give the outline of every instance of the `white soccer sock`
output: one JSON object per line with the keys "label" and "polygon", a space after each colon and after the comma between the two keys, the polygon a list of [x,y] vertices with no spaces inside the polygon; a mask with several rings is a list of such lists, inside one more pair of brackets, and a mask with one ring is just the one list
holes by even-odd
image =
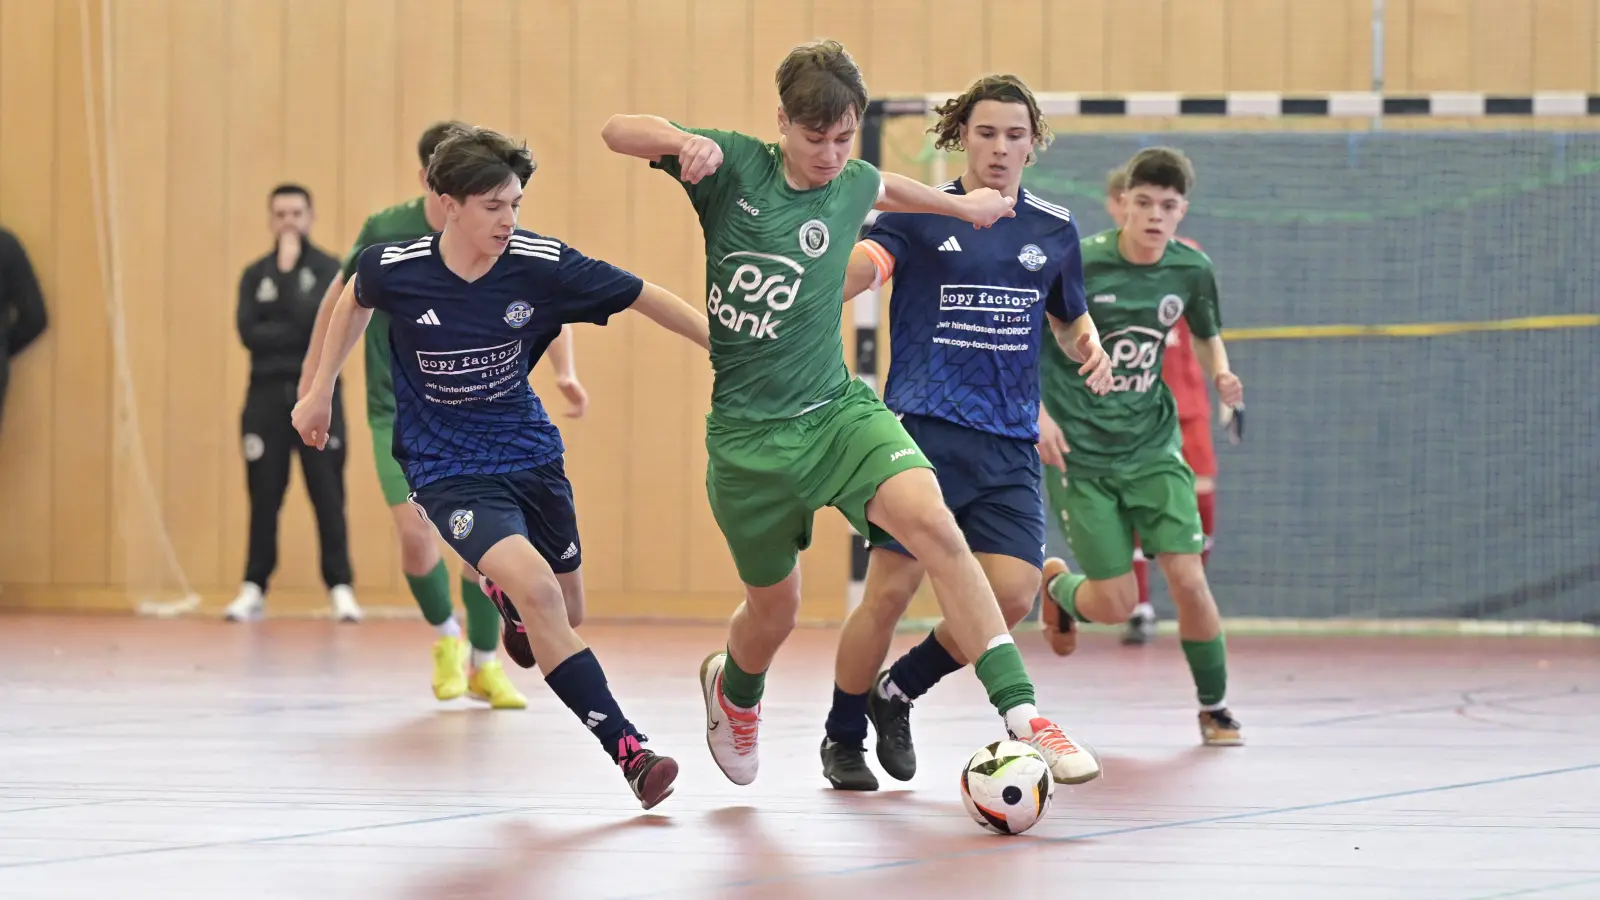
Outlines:
{"label": "white soccer sock", "polygon": [[454,614],[445,621],[435,626],[437,632],[440,636],[459,638],[462,636],[462,630]]}
{"label": "white soccer sock", "polygon": [[1212,712],[1225,709],[1227,706],[1225,698],[1213,704],[1204,704],[1200,706],[1200,711],[1205,712]]}
{"label": "white soccer sock", "polygon": [[893,699],[897,697],[906,700],[906,696],[900,688],[895,684],[891,678],[884,678],[878,682],[875,689],[881,698],[888,699]]}
{"label": "white soccer sock", "polygon": [[471,664],[474,669],[481,669],[488,663],[495,659],[495,653],[493,650],[485,651],[474,648],[471,652]]}
{"label": "white soccer sock", "polygon": [[1033,736],[1032,720],[1039,717],[1038,708],[1033,704],[1022,704],[1007,711],[1003,716],[1008,729],[1020,740],[1027,740]]}
{"label": "white soccer sock", "polygon": [[1154,613],[1152,604],[1147,601],[1137,603],[1134,613],[1135,616],[1143,618],[1154,618]]}

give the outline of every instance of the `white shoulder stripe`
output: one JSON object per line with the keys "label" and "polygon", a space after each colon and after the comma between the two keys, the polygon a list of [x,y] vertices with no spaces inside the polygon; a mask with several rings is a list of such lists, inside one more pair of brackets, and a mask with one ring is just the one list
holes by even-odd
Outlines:
{"label": "white shoulder stripe", "polygon": [[1026,204],[1054,217],[1067,221],[1072,221],[1072,216],[1068,210],[1038,201],[1030,196],[1024,200]]}
{"label": "white shoulder stripe", "polygon": [[1027,193],[1026,198],[1042,209],[1051,209],[1069,215],[1071,214],[1069,209],[1061,205],[1046,200],[1032,193]]}
{"label": "white shoulder stripe", "polygon": [[507,253],[515,255],[520,255],[534,257],[548,260],[554,262],[560,262],[559,252],[548,249],[531,249],[520,247],[513,245],[508,248]]}
{"label": "white shoulder stripe", "polygon": [[510,238],[510,242],[531,246],[537,246],[560,247],[560,242],[553,239],[543,238],[537,238],[523,235],[513,234]]}
{"label": "white shoulder stripe", "polygon": [[397,262],[415,258],[427,257],[431,255],[431,251],[427,249],[411,252],[404,252],[393,254],[385,252],[380,259],[380,265],[386,266]]}

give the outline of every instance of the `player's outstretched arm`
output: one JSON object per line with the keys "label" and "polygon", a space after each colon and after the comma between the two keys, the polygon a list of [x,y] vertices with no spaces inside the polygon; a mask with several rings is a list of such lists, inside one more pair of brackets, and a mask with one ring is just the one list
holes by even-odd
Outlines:
{"label": "player's outstretched arm", "polygon": [[910,178],[893,173],[881,172],[882,188],[876,209],[885,212],[927,213],[955,217],[971,223],[976,227],[988,227],[1001,218],[1015,217],[1014,200],[990,188],[983,188],[964,194],[954,194],[936,189]]}
{"label": "player's outstretched arm", "polygon": [[710,350],[709,322],[706,316],[678,296],[649,282],[644,282],[641,291],[630,307],[665,328],[687,338],[705,349]]}
{"label": "player's outstretched arm", "polygon": [[664,118],[650,115],[617,115],[612,116],[602,129],[602,139],[613,152],[656,162],[666,156],[678,156],[681,179],[693,185],[713,174],[723,163],[723,151],[715,141],[707,137],[683,131]]}
{"label": "player's outstretched arm", "polygon": [[566,416],[570,418],[582,418],[589,402],[588,396],[577,376],[575,361],[575,338],[571,324],[564,324],[558,337],[548,347],[546,353],[555,370],[557,387],[570,405]]}
{"label": "player's outstretched arm", "polygon": [[844,297],[847,301],[867,291],[879,288],[893,273],[894,258],[876,242],[868,240],[859,242],[854,246],[846,270]]}
{"label": "player's outstretched arm", "polygon": [[363,334],[372,317],[372,310],[357,303],[355,297],[355,285],[359,278],[353,277],[334,304],[329,318],[324,349],[310,390],[296,404],[292,413],[292,425],[306,444],[322,449],[327,441],[332,412],[332,399],[336,381],[350,353]]}
{"label": "player's outstretched arm", "polygon": [[1102,348],[1096,325],[1088,313],[1082,313],[1068,323],[1052,314],[1047,315],[1052,334],[1061,350],[1069,359],[1082,364],[1077,372],[1085,376],[1087,386],[1096,394],[1104,394],[1110,389],[1113,373],[1109,358]]}
{"label": "player's outstretched arm", "polygon": [[1228,356],[1222,337],[1216,335],[1205,339],[1194,339],[1193,346],[1196,358],[1217,389],[1220,401],[1224,406],[1237,408],[1242,405],[1242,382],[1231,370]]}
{"label": "player's outstretched arm", "polygon": [[335,274],[319,304],[309,344],[303,362],[297,392],[297,400],[304,397],[309,392],[317,374],[322,353],[322,343],[325,338],[333,309],[342,293],[345,285],[343,272]]}

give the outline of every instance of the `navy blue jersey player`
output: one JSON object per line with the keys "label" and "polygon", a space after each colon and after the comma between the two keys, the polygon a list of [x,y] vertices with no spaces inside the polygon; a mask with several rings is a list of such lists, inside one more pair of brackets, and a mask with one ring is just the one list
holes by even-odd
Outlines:
{"label": "navy blue jersey player", "polygon": [[[942,188],[955,194],[990,187],[1015,200],[1015,215],[981,231],[946,216],[884,213],[854,250],[846,285],[847,298],[893,277],[890,311],[891,365],[884,398],[935,468],[944,499],[989,579],[1009,628],[1029,613],[1039,589],[1046,533],[1038,449],[1040,393],[1038,353],[1047,328],[1098,391],[1109,389],[1110,366],[1086,309],[1078,231],[1069,211],[1020,188],[1022,171],[1050,136],[1028,87],[1013,76],[985,76],[938,110],[937,147],[967,151],[967,172]],[[878,732],[877,756],[889,775],[907,781],[916,770],[909,728],[910,701],[965,664],[944,623],[886,671],[879,673],[898,621],[924,578],[923,567],[899,545],[887,542],[872,549],[863,601],[847,618],[836,659],[836,685],[821,752],[824,775],[839,790],[875,790],[879,783],[864,759],[868,719]]]}
{"label": "navy blue jersey player", "polygon": [[677,297],[560,242],[515,227],[520,198],[535,165],[526,148],[489,129],[463,127],[440,144],[427,169],[428,186],[440,196],[447,220],[442,232],[409,241],[375,244],[361,253],[354,277],[334,307],[314,387],[294,409],[294,426],[306,442],[321,448],[327,437],[332,384],[376,308],[390,314],[390,360],[397,400],[393,450],[412,489],[411,500],[469,566],[482,574],[485,590],[502,610],[507,654],[524,667],[539,666],[547,683],[616,760],[645,809],[669,795],[679,766],[643,747],[645,739],[621,712],[595,656],[573,629],[582,607],[581,546],[560,435],[527,381],[531,366],[567,323],[605,324],[609,317],[631,308],[706,348],[710,345],[707,318]]}

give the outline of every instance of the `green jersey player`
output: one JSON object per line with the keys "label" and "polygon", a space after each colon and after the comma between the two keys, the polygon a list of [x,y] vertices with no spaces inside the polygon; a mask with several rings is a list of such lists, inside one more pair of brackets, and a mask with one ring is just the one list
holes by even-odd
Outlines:
{"label": "green jersey player", "polygon": [[1051,648],[1063,656],[1076,648],[1075,622],[1126,623],[1139,598],[1133,570],[1134,536],[1161,567],[1177,606],[1180,639],[1197,687],[1203,741],[1211,745],[1240,745],[1240,725],[1227,710],[1225,649],[1220,616],[1201,562],[1206,543],[1194,489],[1194,474],[1184,458],[1176,403],[1160,374],[1167,333],[1183,318],[1192,332],[1194,353],[1228,407],[1242,404],[1242,383],[1231,371],[1220,333],[1217,286],[1209,257],[1173,238],[1195,178],[1192,164],[1181,152],[1161,147],[1143,150],[1129,160],[1120,227],[1085,239],[1081,248],[1088,306],[1115,371],[1111,392],[1101,396],[1087,390],[1073,363],[1047,341],[1042,356],[1041,446],[1065,446],[1064,469],[1046,473],[1047,494],[1082,571],[1072,574],[1061,559],[1046,560],[1043,570],[1047,596],[1041,620]]}
{"label": "green jersey player", "polygon": [[860,73],[840,43],[826,40],[794,48],[777,70],[779,142],[769,143],[734,132],[683,127],[653,116],[614,116],[602,134],[612,151],[646,159],[683,183],[704,230],[714,386],[707,432],[709,502],[744,583],[746,598],[732,617],[726,650],[710,654],[700,668],[709,747],[720,769],[736,784],[749,784],[757,774],[757,732],[765,672],[795,623],[800,603],[798,552],[809,545],[814,511],[832,505],[875,543],[893,537],[924,563],[956,642],[975,668],[1012,735],[1040,749],[1058,782],[1079,783],[1099,776],[1099,762],[1035,709],[1033,688],[987,580],[947,507],[926,457],[871,388],[851,376],[844,361],[841,325],[845,273],[858,231],[871,209],[948,215],[984,228],[1013,213],[1013,201],[990,187],[956,195],[878,170],[849,154],[868,99]]}
{"label": "green jersey player", "polygon": [[[486,596],[474,576],[463,569],[459,585],[467,618],[466,641],[454,614],[448,572],[439,553],[435,529],[407,500],[410,488],[392,450],[396,405],[390,360],[388,314],[376,310],[364,338],[367,413],[378,480],[396,526],[402,571],[425,619],[439,633],[433,647],[433,692],[442,701],[469,695],[498,709],[522,709],[527,704],[495,658],[502,621],[494,602]],[[361,252],[370,245],[419,238],[442,230],[446,221],[440,198],[428,189],[425,170],[436,148],[453,130],[467,127],[461,122],[448,121],[435,123],[425,130],[418,143],[420,195],[370,215],[363,224],[342,268],[323,298],[301,376],[298,395],[303,399],[314,381],[331,310],[354,271]],[[548,352],[558,373],[557,383],[570,405],[569,416],[581,416],[588,401],[573,371],[570,328],[564,328],[561,339],[551,342]],[[581,617],[581,610],[571,610],[574,626]]]}

